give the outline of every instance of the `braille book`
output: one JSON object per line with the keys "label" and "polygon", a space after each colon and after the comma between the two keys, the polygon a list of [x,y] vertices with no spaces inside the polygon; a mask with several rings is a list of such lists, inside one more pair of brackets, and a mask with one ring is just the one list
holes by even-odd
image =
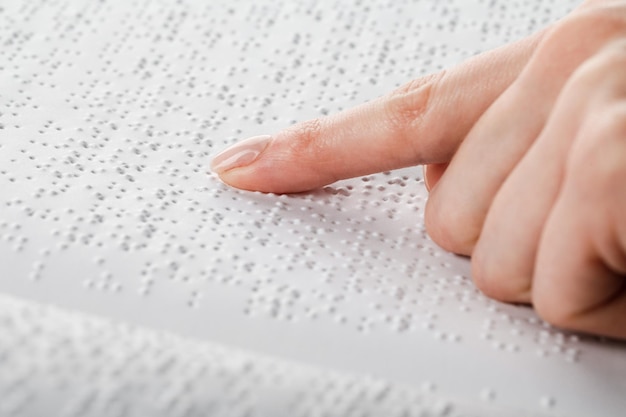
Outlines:
{"label": "braille book", "polygon": [[242,138],[276,132],[296,122],[331,114],[377,97],[414,78],[446,68],[480,52],[523,37],[564,16],[580,2],[573,0],[402,0],[300,1],[36,0],[0,2],[0,416],[270,416],[274,417],[359,416],[622,416],[626,407],[626,348],[624,344],[560,331],[543,322],[529,307],[503,304],[483,296],[471,280],[469,260],[443,251],[428,238],[422,221],[426,195],[419,166],[342,181],[311,192],[289,196],[232,190],[208,171],[211,155]]}

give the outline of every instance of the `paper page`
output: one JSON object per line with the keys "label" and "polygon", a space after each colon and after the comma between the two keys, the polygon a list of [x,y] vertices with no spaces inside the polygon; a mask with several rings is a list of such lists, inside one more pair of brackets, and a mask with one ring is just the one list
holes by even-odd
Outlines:
{"label": "paper page", "polygon": [[279,131],[295,122],[340,111],[376,97],[413,78],[451,66],[476,53],[522,37],[565,15],[578,1],[335,1],[90,1],[0,2],[0,260],[0,347],[4,353],[0,381],[3,415],[99,415],[426,415],[621,415],[626,406],[626,347],[622,344],[562,332],[541,321],[530,308],[502,304],[484,297],[472,283],[468,260],[442,251],[426,235],[422,220],[426,196],[419,167],[343,181],[310,193],[280,196],[232,190],[207,171],[211,154],[244,137]]}

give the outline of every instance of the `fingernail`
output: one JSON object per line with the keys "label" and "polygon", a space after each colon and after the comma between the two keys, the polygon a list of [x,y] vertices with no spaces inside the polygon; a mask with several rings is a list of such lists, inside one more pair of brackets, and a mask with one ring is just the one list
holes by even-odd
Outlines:
{"label": "fingernail", "polygon": [[428,169],[429,165],[423,165],[423,178],[424,184],[428,192],[430,192],[432,188],[432,187],[428,179]]}
{"label": "fingernail", "polygon": [[249,165],[254,162],[265,149],[269,143],[271,135],[261,135],[246,139],[226,149],[215,156],[212,160],[210,166],[212,171],[218,174],[237,168],[243,167]]}

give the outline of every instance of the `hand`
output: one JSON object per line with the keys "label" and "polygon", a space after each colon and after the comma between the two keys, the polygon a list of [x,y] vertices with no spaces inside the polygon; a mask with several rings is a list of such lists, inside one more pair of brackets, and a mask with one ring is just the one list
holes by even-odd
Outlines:
{"label": "hand", "polygon": [[445,249],[472,257],[473,278],[480,289],[490,296],[507,302],[532,303],[542,318],[558,327],[626,339],[626,0],[588,1],[563,20],[534,36],[476,57],[455,68],[411,82],[384,97],[336,115],[302,123],[270,137],[259,137],[240,143],[218,155],[211,166],[225,182],[239,188],[280,193],[308,190],[345,178],[425,163],[425,182],[431,191],[425,215],[427,229],[432,238]]}

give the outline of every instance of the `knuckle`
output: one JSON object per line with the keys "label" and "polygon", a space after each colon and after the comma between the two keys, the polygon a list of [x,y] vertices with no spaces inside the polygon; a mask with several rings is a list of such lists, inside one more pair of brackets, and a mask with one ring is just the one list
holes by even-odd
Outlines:
{"label": "knuckle", "polygon": [[608,42],[599,55],[601,59],[603,69],[607,72],[612,73],[618,68],[623,69],[626,62],[626,38],[620,37],[619,39]]}
{"label": "knuckle", "polygon": [[450,223],[446,221],[446,216],[432,194],[427,202],[424,215],[424,221],[427,232],[434,242],[446,250],[452,250],[454,234],[450,228]]}
{"label": "knuckle", "polygon": [[626,69],[626,40],[621,39],[617,41],[610,42],[596,54],[585,62],[575,70],[570,79],[568,88],[575,89],[597,90],[600,94],[608,89],[603,87],[609,87],[609,90],[614,90],[613,86],[617,83],[623,84],[624,76],[624,72]]}
{"label": "knuckle", "polygon": [[552,326],[564,329],[576,330],[576,323],[577,311],[570,309],[568,306],[547,297],[539,297],[535,296],[533,299],[533,307],[539,317]]}
{"label": "knuckle", "polygon": [[442,204],[435,198],[431,197],[426,204],[424,219],[427,232],[433,241],[446,250],[457,254],[469,256],[472,251],[478,235],[471,226],[471,224],[465,213],[456,209],[454,205],[446,204]]}
{"label": "knuckle", "polygon": [[[537,59],[533,60],[534,65],[549,71],[556,67],[570,67],[585,59],[602,48],[605,43],[626,33],[626,19],[623,6],[619,6],[620,11],[616,12],[614,7],[606,6],[600,7],[591,7],[583,8],[563,19],[550,30],[537,48]],[[555,56],[564,57],[557,61],[553,60]],[[567,54],[562,53],[566,50]]]}
{"label": "knuckle", "polygon": [[439,72],[441,73],[436,73],[427,75],[410,81],[399,87],[395,90],[391,92],[391,96],[397,95],[402,96],[421,90],[424,86],[431,85],[439,80],[443,76],[444,72]]}
{"label": "knuckle", "polygon": [[318,118],[302,122],[288,129],[285,134],[291,139],[286,142],[290,153],[297,156],[299,158],[315,160],[324,147],[323,126],[323,120]]}
{"label": "knuckle", "polygon": [[619,4],[614,1],[600,0],[581,8],[564,19],[556,26],[555,33],[562,35],[567,35],[567,39],[572,40],[572,34],[578,38],[582,36],[589,36],[601,39],[606,39],[615,35],[623,33],[626,28],[626,17],[624,14],[624,4]]}
{"label": "knuckle", "polygon": [[576,10],[578,11],[611,10],[623,10],[624,6],[624,2],[621,0],[585,0]]}
{"label": "knuckle", "polygon": [[587,197],[612,195],[616,190],[621,189],[626,181],[626,147],[624,143],[626,139],[626,106],[614,106],[617,108],[598,113],[587,121],[588,127],[581,129],[580,140],[575,143],[570,155],[567,165],[568,179],[572,182],[572,186],[580,192],[584,193]]}
{"label": "knuckle", "polygon": [[595,131],[598,136],[596,142],[603,141],[601,142],[614,141],[617,139],[622,144],[626,137],[626,103],[621,103],[612,106],[608,109],[603,109],[603,112],[598,115],[592,123]]}
{"label": "knuckle", "polygon": [[531,279],[529,277],[517,275],[508,268],[505,268],[501,262],[494,262],[494,258],[481,249],[481,243],[480,243],[472,255],[472,275],[475,285],[487,296],[505,302],[527,302],[529,297]]}
{"label": "knuckle", "polygon": [[419,136],[419,131],[424,119],[427,115],[432,104],[432,99],[435,95],[434,93],[440,80],[443,76],[444,72],[434,74],[414,80],[400,87],[388,95],[382,98],[382,110],[384,117],[385,128],[399,141],[403,142],[401,148],[416,151],[414,148],[415,137]]}
{"label": "knuckle", "polygon": [[384,103],[383,108],[385,116],[385,122],[389,131],[393,133],[395,137],[402,138],[409,136],[408,132],[418,119],[420,119],[427,100],[426,94],[421,91],[400,95],[393,95]]}
{"label": "knuckle", "polygon": [[499,290],[497,277],[494,277],[493,270],[490,269],[486,260],[480,252],[478,254],[474,254],[471,261],[472,273],[472,277],[475,284],[482,293],[491,298],[497,299],[501,299],[502,295]]}

